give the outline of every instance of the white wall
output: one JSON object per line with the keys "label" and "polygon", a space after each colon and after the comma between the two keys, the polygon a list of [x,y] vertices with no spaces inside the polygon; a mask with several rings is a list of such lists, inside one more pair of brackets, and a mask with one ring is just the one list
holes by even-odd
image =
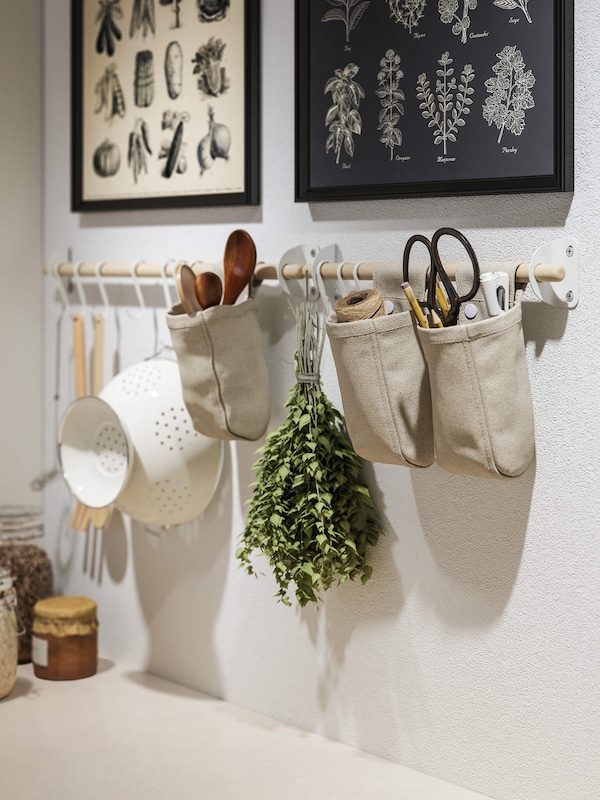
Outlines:
{"label": "white wall", "polygon": [[[597,323],[600,183],[597,134],[600,106],[596,83],[600,12],[577,0],[577,167],[575,195],[537,195],[312,205],[293,204],[293,0],[263,0],[263,205],[257,209],[220,209],[72,215],[69,211],[69,2],[45,2],[45,260],[64,259],[70,245],[75,259],[118,260],[184,258],[219,259],[228,233],[235,227],[246,227],[257,243],[259,259],[273,262],[292,245],[339,243],[346,259],[396,259],[411,232],[430,232],[443,222],[465,230],[482,259],[528,257],[540,244],[565,232],[581,240],[583,300],[571,314],[529,301],[524,310],[527,350],[536,414],[537,463],[522,479],[499,483],[451,476],[434,467],[416,474],[403,468],[377,465],[367,470],[388,534],[372,554],[374,577],[366,587],[351,585],[330,592],[319,612],[278,607],[268,572],[256,581],[238,569],[234,554],[242,528],[255,445],[228,445],[224,475],[218,495],[197,522],[160,540],[116,515],[102,538],[68,531],[69,497],[63,484],[53,483],[46,495],[48,545],[56,564],[58,591],[93,595],[100,605],[102,655],[170,678],[502,800],[594,800],[598,791],[598,700],[600,517],[597,465],[600,461],[598,370],[600,339]],[[260,293],[261,318],[268,354],[274,410],[271,429],[283,419],[283,404],[293,380],[293,319],[277,286],[264,286]],[[45,467],[53,464],[57,419],[72,395],[68,318],[58,325],[54,292],[47,285]],[[151,353],[157,342],[167,340],[159,293],[156,314],[148,309],[143,320],[131,319],[122,308],[109,322],[109,360],[123,367]],[[337,403],[340,399],[329,353],[325,354],[324,389]],[[56,370],[56,343],[59,333],[60,399],[51,404]]]}
{"label": "white wall", "polygon": [[40,78],[42,66],[42,0],[25,0],[19,3],[5,4],[0,32],[0,95],[2,106],[0,117],[0,240],[2,247],[2,259],[0,263],[0,334],[3,389],[0,393],[0,445],[3,455],[0,465],[0,504],[40,504],[40,496],[32,493],[29,482],[39,474],[41,462],[42,398],[41,358],[42,278],[40,269],[42,242],[41,213],[42,157],[42,95]]}

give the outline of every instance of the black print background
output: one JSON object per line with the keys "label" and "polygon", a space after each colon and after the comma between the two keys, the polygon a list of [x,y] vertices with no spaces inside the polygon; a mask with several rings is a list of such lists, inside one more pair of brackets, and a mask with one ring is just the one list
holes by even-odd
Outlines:
{"label": "black print background", "polygon": [[[471,22],[466,45],[452,31],[452,24],[441,23],[437,0],[427,0],[424,16],[412,32],[391,18],[387,0],[372,0],[347,43],[344,23],[340,21],[321,22],[322,16],[333,7],[327,0],[309,0],[306,6],[310,19],[309,69],[310,73],[310,185],[314,188],[526,177],[552,175],[554,171],[554,41],[555,3],[530,0],[529,9],[533,22],[528,23],[520,9],[507,11],[494,6],[492,0],[479,0],[478,7],[470,12]],[[434,95],[438,60],[446,50],[451,56],[458,84],[464,65],[470,63],[475,71],[473,102],[465,126],[459,129],[456,142],[448,142],[447,157],[457,160],[441,164],[437,158],[444,155],[443,144],[435,145],[428,119],[422,117],[417,96],[417,78],[420,73],[426,72]],[[501,144],[497,143],[499,130],[493,123],[490,127],[482,114],[482,107],[488,94],[484,82],[493,76],[492,67],[499,61],[497,54],[507,45],[521,49],[526,71],[531,69],[536,80],[532,90],[535,107],[525,111],[525,129],[519,137],[505,129]],[[343,150],[337,165],[334,150],[324,151],[328,130],[324,125],[327,112],[332,103],[331,93],[324,94],[325,83],[338,70],[352,62],[360,68],[354,79],[366,90],[359,109],[362,120],[362,133],[354,136],[355,153],[351,159]],[[379,141],[381,134],[377,129],[381,105],[376,93],[380,61],[391,47],[400,57],[403,74],[400,85],[405,94],[404,113],[396,126],[402,131],[402,145],[394,149],[395,160],[390,161],[390,150]],[[503,153],[502,147],[518,149],[516,154]]]}

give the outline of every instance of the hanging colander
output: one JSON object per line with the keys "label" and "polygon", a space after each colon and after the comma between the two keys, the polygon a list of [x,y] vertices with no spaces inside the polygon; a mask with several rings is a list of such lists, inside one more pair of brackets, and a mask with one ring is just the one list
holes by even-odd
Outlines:
{"label": "hanging colander", "polygon": [[76,400],[65,413],[59,431],[59,459],[66,482],[77,499],[93,508],[113,503],[121,511],[150,525],[167,527],[183,524],[194,519],[205,509],[213,495],[220,476],[223,449],[222,442],[206,437],[195,431],[183,400],[178,367],[175,361],[162,357],[156,357],[130,367],[113,378],[104,388],[98,398],[88,397]]}

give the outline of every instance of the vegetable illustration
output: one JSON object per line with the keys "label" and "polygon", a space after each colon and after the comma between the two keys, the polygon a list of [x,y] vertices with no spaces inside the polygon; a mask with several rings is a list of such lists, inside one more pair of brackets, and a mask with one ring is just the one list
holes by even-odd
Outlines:
{"label": "vegetable illustration", "polygon": [[336,20],[343,22],[345,26],[346,42],[349,41],[350,32],[357,26],[367,8],[370,4],[370,0],[340,0],[327,0],[334,8],[326,12],[322,17],[321,22],[335,21]]}
{"label": "vegetable illustration", "polygon": [[458,0],[439,0],[438,5],[438,9],[440,16],[442,22],[448,24],[455,21],[452,30],[453,34],[461,37],[461,43],[465,44],[467,41],[467,32],[471,24],[471,20],[469,15],[469,11],[476,9],[478,0],[462,0],[463,5],[460,17],[457,13],[459,6]]}
{"label": "vegetable illustration", "polygon": [[210,22],[219,21],[225,18],[230,5],[230,0],[197,0],[198,17],[201,22]]}
{"label": "vegetable illustration", "polygon": [[109,120],[116,116],[124,117],[125,113],[125,102],[120,82],[117,75],[115,64],[109,64],[106,68],[101,78],[96,85],[95,90],[97,97],[94,113],[101,113],[104,109],[104,119]]}
{"label": "vegetable illustration", "polygon": [[155,81],[153,55],[152,51],[148,50],[144,50],[136,53],[134,73],[134,101],[136,106],[141,107],[149,107],[154,98]]}
{"label": "vegetable illustration", "polygon": [[394,19],[396,23],[400,23],[411,32],[413,28],[417,26],[421,18],[423,17],[426,4],[426,0],[388,0],[388,4],[390,8],[390,17]]}
{"label": "vegetable illustration", "polygon": [[172,28],[176,29],[180,27],[180,6],[181,0],[160,0],[160,5],[172,6],[172,10],[174,17],[174,22]]}
{"label": "vegetable illustration", "polygon": [[217,158],[227,160],[229,156],[229,152],[231,145],[231,133],[229,128],[225,124],[214,122],[214,112],[213,108],[209,106],[208,112],[209,120],[209,128],[208,132],[199,143],[197,152],[201,175],[208,169],[212,167]]}
{"label": "vegetable illustration", "polygon": [[505,129],[517,136],[521,135],[525,127],[525,111],[536,106],[531,90],[535,82],[535,78],[531,70],[525,71],[525,64],[521,51],[514,46],[505,46],[497,56],[500,60],[492,68],[495,76],[485,81],[485,87],[490,96],[486,98],[483,108],[483,116],[490,126],[494,123],[499,130],[498,143],[501,142]]}
{"label": "vegetable illustration", "polygon": [[161,149],[158,155],[159,159],[166,159],[162,174],[166,178],[170,178],[175,171],[180,174],[186,171],[187,165],[187,161],[184,154],[185,144],[183,141],[184,123],[190,121],[190,116],[188,112],[178,112],[164,111],[162,121],[162,129],[174,129],[175,132],[171,141],[167,140],[163,141],[161,145]]}
{"label": "vegetable illustration", "polygon": [[291,607],[290,589],[301,607],[321,601],[320,593],[359,577],[363,584],[371,578],[372,568],[367,562],[367,549],[376,544],[382,532],[372,511],[374,506],[369,489],[360,478],[360,462],[348,438],[343,417],[334,407],[322,389],[319,372],[324,339],[324,327],[315,303],[303,301],[296,310],[297,339],[296,370],[297,381],[286,403],[287,415],[285,422],[268,436],[255,465],[257,475],[246,523],[236,555],[241,567],[250,575],[257,574],[251,558],[256,553],[265,557],[273,573],[278,588],[275,596],[279,602]]}
{"label": "vegetable illustration", "polygon": [[[464,117],[470,113],[470,106],[473,101],[470,96],[475,92],[470,83],[475,79],[475,74],[471,64],[466,64],[461,74],[461,81],[458,85],[454,76],[453,60],[446,51],[438,61],[440,68],[436,70],[437,78],[435,88],[435,97],[431,89],[426,73],[419,74],[417,84],[417,98],[421,101],[419,107],[424,118],[429,120],[428,127],[433,129],[434,141],[435,146],[443,142],[443,151],[446,156],[448,142],[456,142],[456,136],[460,128],[466,124]],[[436,108],[436,97],[439,103]]]}
{"label": "vegetable illustration", "polygon": [[116,143],[112,142],[106,138],[95,151],[93,155],[93,168],[97,175],[101,177],[109,177],[115,175],[119,169],[120,165],[120,152]]}
{"label": "vegetable illustration", "polygon": [[326,152],[333,149],[336,155],[336,163],[339,163],[342,147],[351,158],[354,154],[354,143],[353,134],[360,135],[362,131],[362,120],[358,110],[361,101],[365,96],[364,90],[360,84],[353,80],[359,71],[359,67],[350,62],[343,70],[336,69],[333,76],[325,83],[324,94],[331,92],[333,103],[326,115],[325,124],[328,128],[329,135],[326,141]]}
{"label": "vegetable illustration", "polygon": [[522,10],[528,22],[532,23],[531,17],[528,11],[529,0],[494,0],[494,5],[502,9],[509,10],[514,10],[518,8]]}
{"label": "vegetable illustration", "polygon": [[99,29],[95,44],[96,53],[100,54],[106,52],[109,57],[113,57],[115,50],[115,42],[121,40],[122,36],[121,32],[115,21],[116,18],[121,18],[123,14],[120,4],[120,0],[99,0],[99,10],[96,19],[99,24]]}
{"label": "vegetable illustration", "polygon": [[154,35],[156,29],[155,16],[154,0],[134,0],[130,22],[129,35],[132,39],[138,31],[142,30],[142,35],[145,39],[150,30]]}
{"label": "vegetable illustration", "polygon": [[180,44],[176,41],[171,41],[167,47],[165,53],[165,61],[164,68],[168,94],[171,99],[176,99],[180,94],[182,89],[183,67],[183,54]]}
{"label": "vegetable illustration", "polygon": [[405,112],[401,101],[405,100],[405,94],[399,87],[400,79],[405,75],[400,67],[401,57],[395,53],[393,49],[389,49],[380,62],[381,69],[377,77],[379,87],[375,93],[380,99],[382,108],[380,112],[378,129],[382,132],[380,140],[390,151],[390,160],[394,159],[394,148],[402,145],[402,132],[396,127],[400,117]]}
{"label": "vegetable illustration", "polygon": [[222,40],[211,37],[206,44],[199,47],[192,61],[194,65],[193,74],[198,75],[197,83],[198,89],[208,95],[216,97],[224,93],[229,87],[229,81],[227,77],[225,68],[220,65],[226,45]]}
{"label": "vegetable illustration", "polygon": [[134,127],[129,136],[128,159],[128,166],[132,169],[134,180],[137,184],[137,177],[143,172],[148,173],[148,168],[146,154],[152,155],[149,140],[148,124],[142,118],[138,118],[135,122]]}

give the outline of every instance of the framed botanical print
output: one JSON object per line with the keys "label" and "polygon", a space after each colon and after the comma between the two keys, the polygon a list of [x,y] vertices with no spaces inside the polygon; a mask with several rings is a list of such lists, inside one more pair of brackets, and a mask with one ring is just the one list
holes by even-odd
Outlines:
{"label": "framed botanical print", "polygon": [[257,204],[259,198],[259,0],[72,0],[72,210],[77,211],[159,208],[191,206]]}
{"label": "framed botanical print", "polygon": [[573,0],[368,0],[296,0],[296,201],[573,190]]}

